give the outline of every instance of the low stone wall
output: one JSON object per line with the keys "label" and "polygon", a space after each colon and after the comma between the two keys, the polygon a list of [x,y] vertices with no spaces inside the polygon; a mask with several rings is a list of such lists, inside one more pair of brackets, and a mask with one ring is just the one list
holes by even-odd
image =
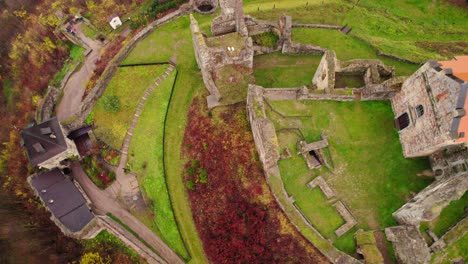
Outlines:
{"label": "low stone wall", "polygon": [[417,65],[421,65],[425,62],[419,62],[415,61],[400,57],[395,55],[382,52],[379,51],[377,54],[379,56],[385,57],[397,60],[403,62]]}
{"label": "low stone wall", "polygon": [[352,215],[346,206],[340,200],[333,205],[338,212],[341,216],[344,219],[345,223],[337,229],[336,229],[334,233],[339,237],[343,235],[357,224],[357,222]]}
{"label": "low stone wall", "polygon": [[291,54],[312,55],[320,55],[324,54],[327,50],[327,49],[321,47],[308,44],[303,44],[296,42],[291,41],[287,41],[283,44],[282,53],[285,54]]}
{"label": "low stone wall", "polygon": [[314,28],[331,29],[336,29],[338,30],[342,28],[342,26],[335,25],[323,24],[307,24],[299,23],[295,23],[291,25],[293,26],[291,27],[296,28]]}
{"label": "low stone wall", "polygon": [[308,187],[312,189],[318,186],[325,195],[327,199],[330,199],[335,196],[335,194],[334,192],[328,184],[323,178],[322,176],[319,176],[317,177],[307,184]]}

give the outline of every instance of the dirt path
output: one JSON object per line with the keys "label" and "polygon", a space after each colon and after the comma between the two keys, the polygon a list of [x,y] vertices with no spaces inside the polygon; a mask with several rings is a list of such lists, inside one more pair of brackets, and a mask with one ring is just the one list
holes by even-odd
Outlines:
{"label": "dirt path", "polygon": [[63,121],[68,119],[76,113],[80,111],[81,100],[84,94],[87,82],[90,78],[95,68],[95,63],[100,56],[102,45],[99,41],[90,39],[85,36],[82,31],[81,23],[75,26],[77,30],[76,36],[89,46],[92,50],[85,59],[80,69],[71,76],[63,89],[63,96],[58,105],[56,111],[58,120]]}
{"label": "dirt path", "polygon": [[109,196],[106,192],[101,190],[97,187],[94,184],[88,177],[78,162],[74,162],[71,166],[73,176],[79,183],[92,202],[94,207],[94,212],[97,214],[104,215],[110,213],[116,217],[137,234],[146,242],[168,263],[184,263],[184,261],[173,251],[152,231],[126,210],[114,199]]}

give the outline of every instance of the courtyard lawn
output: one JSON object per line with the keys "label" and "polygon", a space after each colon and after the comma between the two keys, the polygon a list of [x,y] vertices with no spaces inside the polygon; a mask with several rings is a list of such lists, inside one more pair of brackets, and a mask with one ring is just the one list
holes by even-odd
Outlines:
{"label": "courtyard lawn", "polygon": [[[96,136],[114,149],[120,150],[124,139],[131,122],[138,103],[145,91],[155,82],[158,77],[162,75],[167,68],[167,65],[152,65],[148,66],[119,67],[109,84],[104,93],[98,101],[93,110],[93,114],[95,129],[94,131]],[[115,113],[106,108],[106,101],[110,98],[118,98],[118,103],[120,106],[114,107]]]}
{"label": "courtyard lawn", "polygon": [[[163,62],[172,59],[177,63],[178,75],[169,106],[168,113],[169,117],[166,121],[164,142],[165,148],[164,157],[166,172],[166,182],[171,200],[174,214],[191,259],[189,263],[208,263],[203,251],[203,247],[193,220],[190,207],[183,180],[184,167],[185,161],[181,154],[182,141],[187,120],[187,113],[193,97],[197,94],[206,92],[195,58],[193,50],[188,16],[185,16],[159,28],[138,44],[123,63],[129,64],[134,63]],[[194,14],[202,29],[209,29],[209,24],[215,15],[205,16]]]}
{"label": "courtyard lawn", "polygon": [[134,132],[129,153],[130,154],[128,163],[130,170],[136,173],[144,193],[152,202],[154,214],[153,224],[150,224],[150,228],[154,231],[172,248],[183,258],[187,260],[189,257],[179,233],[177,225],[175,221],[167,188],[165,178],[163,162],[164,148],[163,150],[164,138],[164,123],[169,102],[176,73],[172,72],[167,79],[162,82],[153,92],[148,98]]}
{"label": "courtyard lawn", "polygon": [[[416,176],[417,173],[430,168],[427,159],[420,159],[410,160],[403,157],[400,143],[396,131],[393,127],[393,115],[390,104],[386,102],[345,102],[323,101],[271,101],[272,108],[287,116],[303,116],[301,117],[283,118],[269,110],[268,115],[274,121],[276,129],[287,128],[299,128],[308,142],[320,139],[320,132],[327,136],[334,169],[330,171],[324,168],[317,170],[308,170],[305,162],[301,156],[295,156],[296,151],[295,147],[298,137],[292,136],[283,136],[281,132],[279,138],[280,148],[289,147],[293,157],[279,162],[285,187],[295,199],[297,204],[306,208],[302,209],[312,223],[321,231],[323,235],[328,236],[339,223],[333,215],[325,205],[318,206],[317,200],[323,204],[323,200],[318,197],[305,185],[317,175],[322,175],[333,189],[337,197],[347,205],[358,222],[358,227],[367,230],[378,230],[396,224],[391,214],[400,207],[416,193],[429,184],[433,180]],[[346,235],[335,240],[335,245],[346,251],[353,248],[350,244],[352,240]],[[307,203],[316,205],[311,209],[323,211],[318,213],[306,209]]]}
{"label": "courtyard lawn", "polygon": [[311,85],[312,78],[320,62],[322,56],[314,55],[286,55],[279,53],[273,53],[271,54],[261,55],[254,57],[254,73],[256,84],[266,87],[275,87],[279,88],[286,87],[295,87],[305,85]]}

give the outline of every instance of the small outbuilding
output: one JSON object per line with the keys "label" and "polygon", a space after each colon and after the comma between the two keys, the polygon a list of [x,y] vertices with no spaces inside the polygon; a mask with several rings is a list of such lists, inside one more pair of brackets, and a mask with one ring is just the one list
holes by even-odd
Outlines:
{"label": "small outbuilding", "polygon": [[110,25],[114,30],[120,26],[122,25],[122,23],[119,17],[120,16],[114,15],[113,15],[109,17],[108,21]]}

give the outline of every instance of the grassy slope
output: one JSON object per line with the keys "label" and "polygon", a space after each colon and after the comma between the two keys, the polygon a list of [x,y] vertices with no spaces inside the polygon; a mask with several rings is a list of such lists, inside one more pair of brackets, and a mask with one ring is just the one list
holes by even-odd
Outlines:
{"label": "grassy slope", "polygon": [[[281,1],[251,0],[244,3],[244,10],[255,17],[266,19],[276,19],[283,13],[293,16],[293,22],[304,23],[321,23],[343,25],[347,25],[352,28],[350,38],[360,38],[364,39],[363,45],[373,46],[385,52],[419,61],[424,61],[428,59],[450,59],[446,52],[439,50],[433,50],[420,41],[438,42],[468,41],[468,22],[468,14],[461,8],[442,3],[444,1],[432,1],[418,0],[409,2],[401,0],[395,1],[390,0],[378,1],[362,0],[356,7],[348,1],[334,0],[325,2],[318,0]],[[322,38],[329,38],[327,34],[308,40],[316,45],[315,41],[320,42]],[[451,56],[461,52],[453,49],[451,43],[446,43],[445,48],[452,49]],[[464,50],[460,53],[466,53],[468,48],[466,44]],[[293,35],[298,35],[295,31]]]}
{"label": "grassy slope", "polygon": [[[275,108],[284,114],[293,115],[311,115],[311,118],[301,118],[299,123],[307,141],[317,140],[322,132],[328,137],[333,161],[335,168],[332,173],[323,170],[319,172],[325,178],[335,191],[336,195],[346,203],[358,221],[358,226],[365,229],[379,229],[396,224],[391,214],[402,205],[410,196],[410,192],[417,192],[429,184],[430,180],[417,177],[417,173],[429,167],[427,160],[412,160],[404,159],[398,137],[393,127],[393,114],[388,103],[384,102],[361,102],[357,103],[304,101],[304,102],[280,101],[271,103]],[[307,170],[298,158],[294,175],[285,172],[285,186],[298,201],[300,196],[309,201],[313,201],[313,193],[304,185],[318,173]],[[337,240],[337,244],[350,248],[349,244],[353,240],[345,236]],[[310,221],[325,222],[330,213],[325,212],[321,218],[311,214]],[[282,124],[286,127],[285,121],[276,121],[277,128]],[[294,143],[294,137],[289,144]]]}
{"label": "grassy slope", "polygon": [[364,59],[381,59],[385,64],[395,66],[397,75],[410,75],[420,66],[401,62],[391,59],[377,56],[376,51],[364,41],[351,35],[345,35],[338,31],[333,30],[319,29],[295,28],[293,31],[293,36],[294,40],[303,43],[310,43],[324,47],[335,51],[339,60]]}
{"label": "grassy slope", "polygon": [[[190,263],[207,263],[202,244],[193,221],[189,204],[182,177],[185,161],[181,155],[181,146],[187,118],[187,112],[194,95],[205,90],[194,56],[189,25],[189,20],[186,16],[158,29],[139,44],[131,53],[124,63],[135,63],[144,62],[167,61],[172,58],[176,60],[178,71],[178,76],[169,107],[168,114],[169,118],[166,124],[165,146],[166,178],[174,212],[183,239],[192,258]],[[213,16],[197,16],[196,16],[202,28],[207,28]]]}
{"label": "grassy slope", "polygon": [[170,98],[173,83],[175,80],[175,71],[155,89],[155,90],[148,99],[135,129],[134,134],[130,148],[130,157],[129,162],[131,170],[137,174],[143,190],[147,197],[151,198],[154,214],[154,223],[156,228],[153,228],[163,239],[172,248],[181,256],[185,259],[190,259],[179,233],[174,217],[166,185],[163,164],[163,147],[164,121]]}
{"label": "grassy slope", "polygon": [[[153,65],[151,66],[125,67],[119,68],[109,84],[100,100],[99,99],[94,109],[95,134],[106,143],[116,150],[120,149],[131,122],[139,100],[143,96],[144,92],[157,78],[163,74],[168,65]],[[120,100],[120,109],[117,113],[112,113],[105,111],[102,102],[104,97],[110,95],[116,95]]]}
{"label": "grassy slope", "polygon": [[310,85],[313,76],[321,60],[321,56],[307,55],[300,56],[296,55],[284,55],[280,53],[274,53],[272,54],[262,55],[254,57],[254,74],[257,84],[266,87],[294,87],[304,85]]}

